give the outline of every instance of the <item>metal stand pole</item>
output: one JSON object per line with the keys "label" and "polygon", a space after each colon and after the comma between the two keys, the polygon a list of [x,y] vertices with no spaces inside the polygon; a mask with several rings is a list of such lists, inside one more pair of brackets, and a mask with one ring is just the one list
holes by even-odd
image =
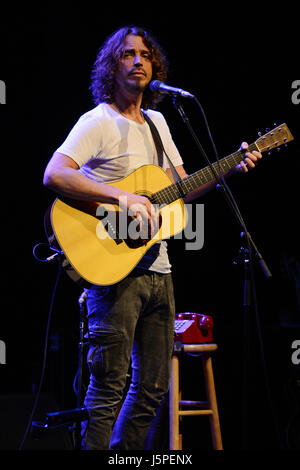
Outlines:
{"label": "metal stand pole", "polygon": [[[83,371],[84,349],[84,335],[85,317],[86,319],[85,311],[87,292],[85,289],[78,300],[80,310],[79,331],[79,342],[78,347],[79,345],[78,356],[78,381],[77,404],[78,409],[82,408],[83,398],[83,388],[82,379]],[[75,449],[80,451],[81,447],[81,421],[76,421],[75,438]]]}

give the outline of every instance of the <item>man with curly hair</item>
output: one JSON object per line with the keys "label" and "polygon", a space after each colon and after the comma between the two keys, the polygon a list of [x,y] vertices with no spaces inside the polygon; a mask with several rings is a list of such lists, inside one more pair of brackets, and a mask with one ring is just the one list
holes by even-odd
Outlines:
{"label": "man with curly hair", "polygon": [[[87,357],[90,373],[90,380],[85,399],[89,417],[83,428],[83,448],[92,450],[109,449],[137,450],[149,447],[149,431],[157,410],[168,391],[170,371],[170,361],[173,348],[175,306],[170,264],[165,240],[153,245],[127,277],[110,286],[93,286],[88,290],[87,303],[88,328],[90,345]],[[167,75],[167,62],[161,49],[147,32],[137,27],[123,27],[108,38],[98,54],[93,68],[91,89],[96,107],[81,116],[64,142],[53,155],[45,171],[44,184],[59,194],[75,199],[97,201],[114,204],[127,211],[134,205],[141,230],[158,230],[158,217],[148,197],[127,192],[108,184],[126,176],[142,165],[149,164],[158,164],[158,152],[145,116],[150,117],[158,130],[166,151],[180,176],[186,176],[182,160],[172,138],[163,114],[153,110],[160,99],[160,95],[149,88],[150,80],[165,80]],[[260,154],[253,151],[240,165],[240,170],[247,171],[247,167],[253,167]],[[130,365],[132,378],[128,391],[116,420],[117,411],[122,400]],[[192,197],[198,197],[213,187],[215,183],[208,183],[194,192]],[[164,156],[161,165],[172,180],[172,172]]]}

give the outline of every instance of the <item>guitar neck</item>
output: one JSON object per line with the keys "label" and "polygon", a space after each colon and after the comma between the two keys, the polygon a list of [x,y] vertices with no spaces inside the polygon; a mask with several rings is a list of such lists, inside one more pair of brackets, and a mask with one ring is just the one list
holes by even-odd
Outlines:
{"label": "guitar neck", "polygon": [[[185,196],[201,186],[214,180],[215,179],[214,174],[209,165],[204,168],[173,184],[172,184],[153,194],[150,199],[152,203],[161,205],[165,204],[169,204],[180,198],[184,198]],[[236,167],[244,158],[244,152],[238,151],[212,164],[214,171],[219,178],[220,174],[220,169],[223,174]],[[258,146],[254,143],[248,146],[249,151],[258,150]]]}

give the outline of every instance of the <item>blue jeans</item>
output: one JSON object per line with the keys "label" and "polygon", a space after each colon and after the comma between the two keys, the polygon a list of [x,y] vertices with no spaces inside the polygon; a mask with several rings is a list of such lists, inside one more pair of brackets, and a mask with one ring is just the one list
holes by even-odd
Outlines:
{"label": "blue jeans", "polygon": [[[83,438],[83,448],[89,450],[113,449],[132,450],[143,449],[149,438],[148,434],[157,410],[169,387],[170,365],[174,339],[174,321],[175,309],[172,279],[171,274],[161,274],[143,270],[135,269],[130,275],[118,283],[108,287],[93,286],[89,291],[87,298],[87,311],[90,345],[87,357],[90,374],[90,381],[84,403],[89,412],[89,420],[83,424],[82,434]],[[126,387],[126,378],[131,365],[131,382],[126,397],[115,422],[115,417]]]}

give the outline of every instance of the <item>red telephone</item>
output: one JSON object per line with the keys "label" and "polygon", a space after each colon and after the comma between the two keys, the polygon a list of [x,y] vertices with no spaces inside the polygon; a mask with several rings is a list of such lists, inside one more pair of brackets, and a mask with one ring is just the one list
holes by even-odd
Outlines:
{"label": "red telephone", "polygon": [[214,324],[212,317],[204,314],[188,312],[176,314],[175,319],[175,342],[179,341],[184,344],[188,344],[207,343],[213,341],[213,336],[212,331]]}

